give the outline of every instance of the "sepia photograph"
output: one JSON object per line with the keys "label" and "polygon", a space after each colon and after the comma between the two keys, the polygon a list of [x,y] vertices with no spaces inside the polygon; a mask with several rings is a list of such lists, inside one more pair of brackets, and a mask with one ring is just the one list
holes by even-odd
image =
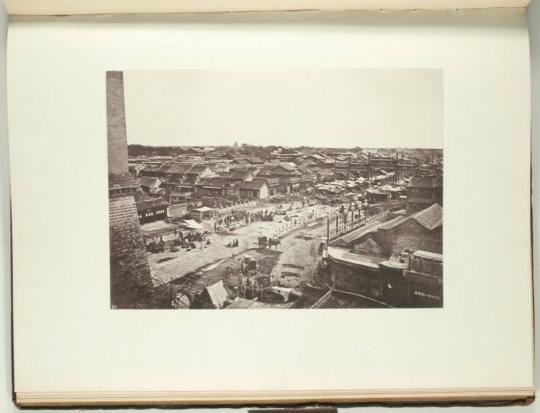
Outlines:
{"label": "sepia photograph", "polygon": [[110,303],[112,309],[304,309],[443,308],[443,73],[432,69],[351,69],[116,71],[106,72],[106,96],[110,254]]}

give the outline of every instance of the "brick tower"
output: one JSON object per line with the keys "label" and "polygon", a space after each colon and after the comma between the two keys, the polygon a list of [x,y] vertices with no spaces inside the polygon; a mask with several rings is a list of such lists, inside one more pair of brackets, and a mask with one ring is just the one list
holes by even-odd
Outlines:
{"label": "brick tower", "polygon": [[111,306],[118,308],[146,308],[151,306],[152,290],[152,282],[143,239],[140,230],[139,219],[134,195],[138,187],[134,177],[129,173],[124,96],[123,72],[107,72],[106,83],[107,113],[107,126],[109,182],[109,209],[110,255]]}

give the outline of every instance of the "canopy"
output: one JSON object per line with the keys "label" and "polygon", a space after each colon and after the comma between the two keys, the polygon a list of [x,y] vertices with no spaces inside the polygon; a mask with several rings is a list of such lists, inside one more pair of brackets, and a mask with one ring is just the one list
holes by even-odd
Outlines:
{"label": "canopy", "polygon": [[184,220],[184,224],[187,228],[196,230],[203,229],[203,226],[195,221],[196,220]]}
{"label": "canopy", "polygon": [[215,209],[205,206],[195,209],[195,211],[202,212],[214,211],[213,210]]}
{"label": "canopy", "polygon": [[222,279],[220,281],[207,287],[206,289],[212,303],[216,308],[223,308],[225,300],[228,298],[228,294],[225,288]]}

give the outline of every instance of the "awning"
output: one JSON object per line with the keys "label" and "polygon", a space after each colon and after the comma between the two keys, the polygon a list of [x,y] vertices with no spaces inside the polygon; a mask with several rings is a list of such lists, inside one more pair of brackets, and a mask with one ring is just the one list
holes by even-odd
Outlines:
{"label": "awning", "polygon": [[195,211],[202,212],[214,211],[213,210],[215,209],[205,206],[195,209]]}
{"label": "awning", "polygon": [[203,226],[194,220],[184,220],[184,224],[187,228],[197,230],[203,229]]}

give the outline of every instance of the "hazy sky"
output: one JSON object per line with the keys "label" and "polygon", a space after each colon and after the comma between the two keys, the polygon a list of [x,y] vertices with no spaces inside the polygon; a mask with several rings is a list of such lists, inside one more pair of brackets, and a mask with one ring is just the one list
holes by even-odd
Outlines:
{"label": "hazy sky", "polygon": [[128,142],[150,145],[231,145],[235,142],[262,145],[348,147],[398,147],[443,148],[443,89],[442,70],[387,69],[322,69],[317,70],[212,70],[146,71],[130,71],[124,73]]}

